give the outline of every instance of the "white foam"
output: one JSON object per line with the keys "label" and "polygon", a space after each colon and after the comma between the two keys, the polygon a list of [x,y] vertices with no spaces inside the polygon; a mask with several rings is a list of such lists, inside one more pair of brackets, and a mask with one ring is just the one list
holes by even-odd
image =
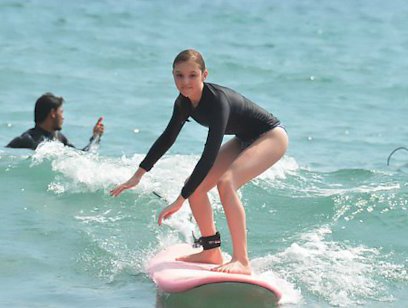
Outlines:
{"label": "white foam", "polygon": [[[314,294],[327,300],[330,305],[341,306],[355,306],[363,303],[364,299],[371,300],[388,301],[393,299],[385,296],[385,287],[377,275],[385,269],[384,264],[381,260],[380,253],[377,249],[369,248],[359,245],[355,246],[347,245],[326,239],[331,233],[330,228],[326,226],[301,235],[298,240],[294,242],[282,252],[254,260],[254,265],[258,271],[264,272],[273,269],[282,279],[287,280]],[[283,301],[287,303],[292,303],[299,299],[300,293],[296,293],[295,289],[289,285],[289,287],[285,287]],[[390,269],[395,269],[387,263]]]}
{"label": "white foam", "polygon": [[[52,170],[57,173],[56,180],[49,184],[49,190],[58,193],[69,192],[88,191],[92,192],[102,189],[106,190],[114,186],[127,180],[136,170],[144,155],[140,154],[136,154],[132,157],[110,158],[100,156],[96,153],[79,151],[75,149],[63,146],[60,142],[43,142],[37,149],[32,157],[32,165],[37,165],[47,161],[51,162]],[[162,158],[151,171],[145,175],[138,188],[148,192],[158,190],[170,201],[178,196],[185,180],[188,178],[199,158],[197,155],[167,155]],[[285,157],[280,161],[261,175],[258,179],[266,179],[285,178],[285,174],[297,170],[298,166],[295,160],[289,157]],[[213,202],[219,205],[219,201],[216,191],[210,193]]]}
{"label": "white foam", "polygon": [[251,261],[251,265],[255,274],[261,278],[264,279],[273,285],[278,286],[278,289],[282,292],[282,296],[279,302],[279,304],[283,305],[288,304],[299,304],[302,300],[302,295],[300,289],[296,288],[295,284],[290,282],[279,275],[276,271],[272,270],[265,270],[262,272],[257,272],[260,268],[259,264],[261,264],[264,258],[258,258],[260,259],[255,259]]}
{"label": "white foam", "polygon": [[46,142],[40,145],[32,157],[32,165],[40,164],[44,161],[51,161],[52,170],[57,173],[54,181],[49,184],[49,190],[59,193],[66,192],[79,192],[88,191],[93,192],[102,189],[107,189],[118,183],[122,182],[131,176],[132,172],[131,166],[136,164],[137,157],[130,159],[123,158],[115,160],[101,157],[95,153],[83,152],[64,146],[58,142]]}
{"label": "white foam", "polygon": [[357,186],[352,188],[348,188],[340,189],[333,186],[333,188],[325,189],[320,188],[316,190],[311,190],[308,192],[310,192],[314,191],[315,195],[325,196],[342,195],[356,193],[371,193],[385,191],[396,190],[400,189],[400,184],[396,183],[390,183],[392,184],[378,185],[379,184],[365,185]]}
{"label": "white foam", "polygon": [[287,156],[285,156],[274,165],[261,174],[255,179],[254,180],[255,183],[261,180],[270,182],[276,179],[285,179],[287,174],[292,174],[299,169],[299,166],[294,158]]}

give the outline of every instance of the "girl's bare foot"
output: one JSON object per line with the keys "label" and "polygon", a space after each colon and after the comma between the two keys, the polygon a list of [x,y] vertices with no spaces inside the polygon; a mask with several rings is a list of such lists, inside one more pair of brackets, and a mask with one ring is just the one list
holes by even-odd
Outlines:
{"label": "girl's bare foot", "polygon": [[198,263],[222,264],[223,264],[223,259],[222,255],[221,250],[220,248],[212,248],[214,249],[204,250],[198,253],[190,255],[177,258],[176,260],[179,261]]}
{"label": "girl's bare foot", "polygon": [[248,262],[244,263],[236,260],[232,260],[229,262],[212,269],[212,271],[222,272],[227,273],[240,274],[251,275],[251,268]]}

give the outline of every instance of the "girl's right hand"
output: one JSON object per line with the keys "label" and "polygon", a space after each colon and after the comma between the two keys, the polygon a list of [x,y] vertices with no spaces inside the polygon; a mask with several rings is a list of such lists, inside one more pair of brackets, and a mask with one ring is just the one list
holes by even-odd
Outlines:
{"label": "girl's right hand", "polygon": [[138,177],[132,177],[126,182],[116,187],[112,190],[110,191],[110,195],[114,197],[116,197],[120,194],[125,190],[129,189],[135,186],[140,182],[140,178]]}

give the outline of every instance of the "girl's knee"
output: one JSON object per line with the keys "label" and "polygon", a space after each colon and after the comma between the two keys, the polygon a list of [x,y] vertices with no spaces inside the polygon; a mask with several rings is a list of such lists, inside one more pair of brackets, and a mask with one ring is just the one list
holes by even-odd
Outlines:
{"label": "girl's knee", "polygon": [[227,173],[220,178],[217,183],[217,188],[220,194],[221,195],[231,191],[234,191],[235,189],[234,180],[232,175],[228,173]]}

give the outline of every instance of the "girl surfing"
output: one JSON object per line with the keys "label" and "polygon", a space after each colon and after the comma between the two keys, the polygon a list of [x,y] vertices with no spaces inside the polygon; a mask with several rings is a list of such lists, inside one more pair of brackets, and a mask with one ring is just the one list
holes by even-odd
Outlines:
{"label": "girl surfing", "polygon": [[[201,252],[180,258],[181,261],[220,264],[213,270],[230,273],[251,274],[247,248],[246,220],[244,208],[237,192],[244,185],[265,171],[283,157],[288,145],[288,135],[276,117],[240,94],[231,89],[215,84],[205,82],[208,74],[202,55],[197,51],[190,49],[179,53],[173,63],[173,75],[176,87],[180,93],[175,101],[172,116],[165,130],[154,143],[134,174],[128,181],[111,190],[111,196],[117,196],[123,191],[137,185],[145,173],[151,170],[154,165],[173,144],[186,121],[190,117],[200,124],[208,128],[208,135],[202,155],[176,200],[161,211],[158,220],[159,225],[179,210],[187,199],[202,236],[195,242],[204,247]],[[225,213],[232,240],[233,250],[232,258],[228,263],[223,262],[221,250],[221,238],[215,227],[212,208],[207,193],[216,186],[218,190],[220,199]],[[232,139],[222,144],[224,135],[236,135]]]}

